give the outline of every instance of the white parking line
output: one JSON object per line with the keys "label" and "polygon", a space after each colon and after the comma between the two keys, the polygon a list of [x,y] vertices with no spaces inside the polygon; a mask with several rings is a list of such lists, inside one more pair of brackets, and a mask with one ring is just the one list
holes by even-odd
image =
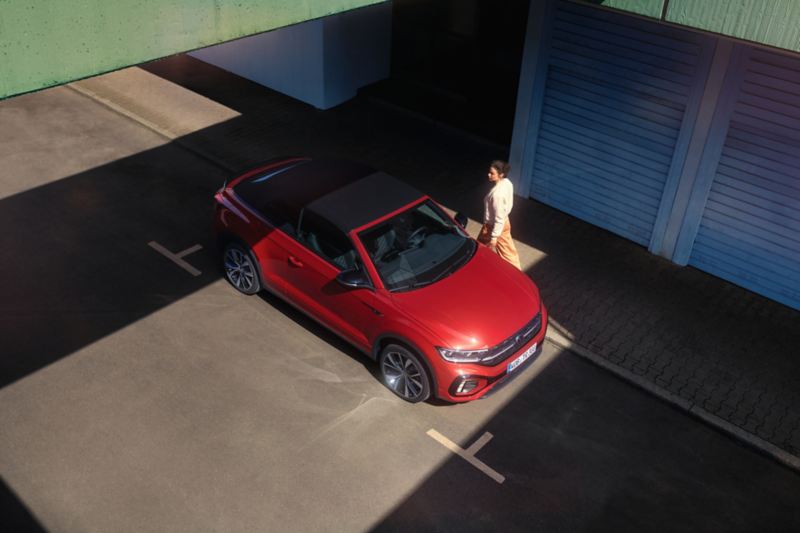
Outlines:
{"label": "white parking line", "polygon": [[148,245],[187,271],[195,277],[200,276],[202,272],[195,268],[187,262],[182,258],[203,248],[198,244],[191,247],[176,254],[171,252],[155,241],[150,241]]}
{"label": "white parking line", "polygon": [[481,448],[493,438],[492,433],[486,432],[478,439],[466,450],[465,450],[434,429],[430,429],[427,433],[429,436],[453,452],[461,457],[500,484],[504,483],[505,477],[475,457],[474,456]]}

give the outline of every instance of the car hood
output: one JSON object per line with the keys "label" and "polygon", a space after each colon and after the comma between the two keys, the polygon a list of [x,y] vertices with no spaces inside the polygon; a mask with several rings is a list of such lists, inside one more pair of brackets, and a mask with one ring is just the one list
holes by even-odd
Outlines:
{"label": "car hood", "polygon": [[540,306],[538,289],[528,276],[507,263],[496,254],[479,245],[474,257],[463,267],[451,275],[431,285],[407,292],[391,293],[398,308],[440,338],[447,347],[462,349],[479,349],[496,345],[518,331],[534,317]]}

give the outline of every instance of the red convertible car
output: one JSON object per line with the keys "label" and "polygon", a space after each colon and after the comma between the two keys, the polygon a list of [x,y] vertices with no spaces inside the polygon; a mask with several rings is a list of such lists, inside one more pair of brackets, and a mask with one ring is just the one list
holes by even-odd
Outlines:
{"label": "red convertible car", "polygon": [[215,195],[215,225],[221,250],[224,275],[237,290],[252,295],[264,289],[273,292],[378,361],[385,385],[404,400],[417,403],[433,396],[453,403],[480,398],[525,370],[540,352],[547,324],[547,312],[531,279],[472,238],[464,230],[465,218],[451,218],[435,201],[394,177],[353,162],[326,159],[286,158],[265,164],[226,183]]}

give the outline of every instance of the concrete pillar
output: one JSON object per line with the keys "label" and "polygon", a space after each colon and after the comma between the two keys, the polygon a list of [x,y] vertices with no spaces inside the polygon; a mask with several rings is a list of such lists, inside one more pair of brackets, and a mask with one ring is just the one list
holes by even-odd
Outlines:
{"label": "concrete pillar", "polygon": [[192,52],[192,56],[310,104],[319,109],[327,109],[342,103],[355,96],[358,88],[389,77],[391,44],[391,1],[302,23]]}

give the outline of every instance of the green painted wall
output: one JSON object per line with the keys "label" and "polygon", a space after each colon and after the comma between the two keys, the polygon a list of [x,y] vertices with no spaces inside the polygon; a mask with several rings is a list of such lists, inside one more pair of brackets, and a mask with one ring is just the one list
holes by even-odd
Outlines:
{"label": "green painted wall", "polygon": [[607,7],[623,10],[655,18],[660,18],[662,13],[663,5],[663,0],[603,0],[592,3],[599,3]]}
{"label": "green painted wall", "polygon": [[[800,52],[800,0],[669,0],[665,21],[685,26],[714,32],[729,36],[790,50]],[[573,0],[621,10],[660,19],[665,0]]]}
{"label": "green painted wall", "polygon": [[177,53],[219,43],[288,25],[384,1],[380,0],[0,0],[0,98],[59,84]]}
{"label": "green painted wall", "polygon": [[707,30],[735,37],[800,52],[800,0],[670,0],[666,21]]}

